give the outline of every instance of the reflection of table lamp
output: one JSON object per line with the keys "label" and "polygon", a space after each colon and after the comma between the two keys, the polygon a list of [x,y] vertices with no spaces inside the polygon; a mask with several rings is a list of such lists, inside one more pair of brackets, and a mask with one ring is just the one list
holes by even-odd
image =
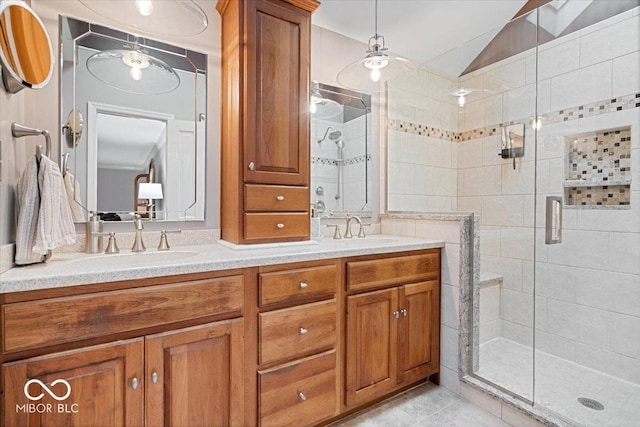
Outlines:
{"label": "reflection of table lamp", "polygon": [[[138,190],[138,199],[148,199],[148,207],[151,212],[154,212],[153,206],[154,208],[153,200],[158,199],[163,199],[162,184],[158,183],[140,183]],[[152,219],[154,215],[152,213],[151,217]]]}

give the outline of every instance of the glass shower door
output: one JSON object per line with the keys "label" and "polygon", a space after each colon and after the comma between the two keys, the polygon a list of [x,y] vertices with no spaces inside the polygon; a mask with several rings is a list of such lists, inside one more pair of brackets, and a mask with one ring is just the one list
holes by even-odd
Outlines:
{"label": "glass shower door", "polygon": [[536,141],[535,290],[535,403],[579,425],[608,426],[631,426],[640,424],[640,173],[640,73],[640,7],[629,9],[605,19],[596,16],[625,2],[595,0],[591,2],[568,0],[564,2],[554,1],[539,9],[537,79],[538,109],[535,122],[538,128]]}

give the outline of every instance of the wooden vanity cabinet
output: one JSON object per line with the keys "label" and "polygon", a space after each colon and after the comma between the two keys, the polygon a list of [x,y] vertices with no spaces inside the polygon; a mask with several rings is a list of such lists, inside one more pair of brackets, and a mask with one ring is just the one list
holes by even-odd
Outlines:
{"label": "wooden vanity cabinet", "polygon": [[[221,426],[245,426],[244,344],[245,327],[243,315],[245,275],[239,274],[219,277],[202,278],[203,274],[185,277],[182,282],[166,283],[168,278],[155,278],[165,283],[140,287],[140,281],[131,282],[132,288],[116,282],[117,290],[107,290],[115,284],[89,285],[90,292],[6,303],[2,305],[3,352],[2,379],[2,414],[0,424],[7,427],[30,426],[175,426],[184,425]],[[72,390],[67,398],[57,402],[36,383],[30,385],[29,392],[34,396],[44,393],[41,399],[31,400],[24,394],[24,386],[29,379],[36,379],[49,386],[59,397],[64,395],[66,387],[56,380],[67,380]],[[27,404],[52,404],[51,411],[29,413]],[[33,357],[13,356],[33,353],[43,354]],[[47,296],[57,291],[43,291]],[[97,341],[105,343],[83,345]]]}
{"label": "wooden vanity cabinet", "polygon": [[347,262],[347,280],[346,377],[346,406],[356,407],[401,387],[424,379],[439,371],[440,291],[440,249],[426,251],[417,255],[360,258]]}
{"label": "wooden vanity cabinet", "polygon": [[310,79],[310,46],[311,14],[320,4],[314,0],[220,0],[216,7],[222,17],[222,121],[221,136],[222,196],[221,226],[222,239],[236,243],[259,243],[304,240],[309,240],[309,208],[310,204],[309,183],[309,119],[308,106]]}
{"label": "wooden vanity cabinet", "polygon": [[258,414],[260,426],[291,427],[311,426],[337,415],[339,410],[339,380],[338,347],[340,335],[340,304],[337,297],[341,282],[339,273],[341,269],[338,260],[275,266],[262,268],[259,274],[258,357]]}

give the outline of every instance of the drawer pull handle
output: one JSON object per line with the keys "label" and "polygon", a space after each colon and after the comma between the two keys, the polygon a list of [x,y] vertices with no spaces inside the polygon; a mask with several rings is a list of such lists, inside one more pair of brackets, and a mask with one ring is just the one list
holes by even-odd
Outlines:
{"label": "drawer pull handle", "polygon": [[282,195],[278,195],[277,197],[276,195],[276,200],[279,201],[284,201],[285,197]]}
{"label": "drawer pull handle", "polygon": [[158,382],[158,376],[157,372],[153,371],[151,375],[151,381],[154,385],[155,384]]}
{"label": "drawer pull handle", "polygon": [[302,335],[304,335],[308,333],[308,330],[306,328],[302,328],[302,327],[299,329],[299,333]]}
{"label": "drawer pull handle", "polygon": [[300,282],[299,284],[299,288],[302,289],[306,289],[308,286],[309,285],[305,282]]}
{"label": "drawer pull handle", "polygon": [[407,317],[407,309],[403,309],[402,308],[401,313],[403,317]]}
{"label": "drawer pull handle", "polygon": [[133,377],[135,378],[131,379],[130,385],[132,389],[136,390],[139,384],[139,379],[138,381],[137,377]]}
{"label": "drawer pull handle", "polygon": [[278,229],[282,229],[286,226],[283,223],[279,223],[276,225]]}
{"label": "drawer pull handle", "polygon": [[398,311],[394,311],[393,313],[393,317],[397,319],[400,317],[400,313]]}
{"label": "drawer pull handle", "polygon": [[306,401],[307,399],[306,395],[302,392],[299,392],[298,395],[298,399],[302,401]]}

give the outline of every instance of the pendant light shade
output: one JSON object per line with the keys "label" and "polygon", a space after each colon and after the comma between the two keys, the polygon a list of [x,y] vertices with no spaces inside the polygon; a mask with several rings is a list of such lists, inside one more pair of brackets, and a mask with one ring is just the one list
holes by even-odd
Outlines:
{"label": "pendant light shade", "polygon": [[338,83],[347,88],[368,92],[379,92],[383,87],[384,82],[403,75],[408,77],[417,71],[417,67],[409,60],[396,56],[388,54],[384,37],[377,32],[377,0],[375,2],[375,34],[370,38],[368,43],[369,47],[364,58],[350,64],[346,66],[338,73],[337,78]]}
{"label": "pendant light shade", "polygon": [[143,33],[164,36],[192,36],[202,32],[208,27],[208,19],[206,13],[192,0],[128,0],[124,1],[102,0],[79,0],[83,5],[104,17],[127,27],[137,33]]}
{"label": "pendant light shade", "polygon": [[158,94],[170,92],[178,87],[180,83],[180,79],[176,72],[166,63],[139,49],[136,44],[132,49],[115,49],[98,52],[87,59],[87,67],[90,73],[99,80],[111,86],[124,91],[141,94]]}

